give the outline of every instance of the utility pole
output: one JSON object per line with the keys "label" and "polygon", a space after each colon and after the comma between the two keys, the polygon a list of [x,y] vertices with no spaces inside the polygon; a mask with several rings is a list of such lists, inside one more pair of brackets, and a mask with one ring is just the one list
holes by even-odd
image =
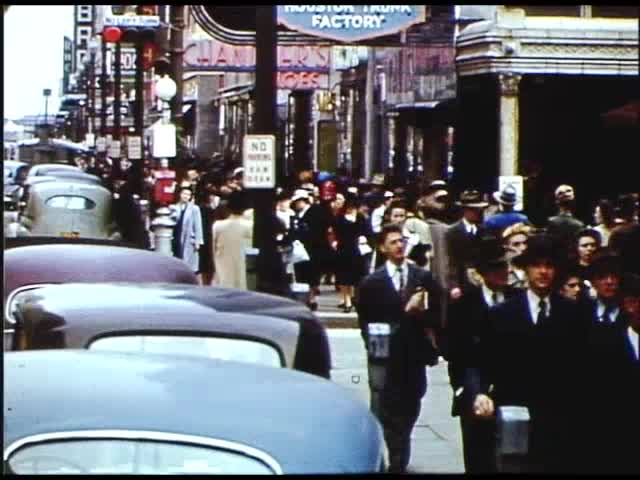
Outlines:
{"label": "utility pole", "polygon": [[[275,5],[255,6],[256,24],[256,44],[255,117],[255,134],[277,135],[276,86],[277,62],[277,10]],[[275,229],[278,221],[275,212],[275,189],[253,189],[250,191],[254,209],[254,246],[259,249],[256,266],[257,280],[257,290],[267,293],[288,295],[288,287],[282,257],[277,248]],[[282,162],[276,159],[276,178],[281,178]]]}
{"label": "utility pole", "polygon": [[[115,42],[114,70],[115,68],[114,89],[113,116],[113,134],[112,139],[120,144],[121,136],[121,46],[120,42]],[[119,175],[121,171],[120,161],[121,155],[120,152],[114,160],[115,164],[115,173]]]}
{"label": "utility pole", "polygon": [[376,67],[374,46],[367,47],[368,53],[365,96],[365,135],[364,176],[365,179],[370,179],[372,175],[372,167],[375,162],[375,158],[379,151],[377,148],[375,137],[375,122],[376,120],[374,98],[374,87]]}
{"label": "utility pole", "polygon": [[107,89],[108,85],[107,72],[107,57],[108,53],[106,41],[103,36],[101,43],[101,52],[102,56],[101,61],[101,70],[100,77],[101,91],[100,89],[101,97],[101,109],[100,113],[101,117],[101,129],[100,134],[103,138],[106,137],[107,121]]}
{"label": "utility pole", "polygon": [[171,103],[171,113],[172,121],[176,126],[179,136],[182,125],[183,83],[183,55],[184,49],[183,40],[185,24],[185,5],[170,5],[170,46],[171,76],[174,80],[176,84],[177,90],[176,94]]}

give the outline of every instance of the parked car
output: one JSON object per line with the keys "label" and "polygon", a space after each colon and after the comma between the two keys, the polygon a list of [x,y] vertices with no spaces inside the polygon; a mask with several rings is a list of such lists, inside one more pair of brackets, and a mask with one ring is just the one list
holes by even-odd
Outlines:
{"label": "parked car", "polygon": [[54,182],[50,181],[34,184],[30,186],[27,200],[19,219],[20,226],[17,232],[18,236],[38,235],[72,237],[108,238],[117,239],[119,235],[112,211],[112,194],[107,188],[97,185],[60,179]]}
{"label": "parked car", "polygon": [[69,283],[26,290],[18,290],[7,299],[7,315],[12,319],[15,332],[14,341],[7,349],[83,348],[193,355],[266,364],[270,366],[292,368],[329,378],[331,367],[330,348],[325,328],[306,306],[289,299],[247,291],[180,284],[157,283],[143,284],[121,283]]}
{"label": "parked car", "polygon": [[3,161],[4,181],[5,189],[7,185],[15,185],[20,183],[26,177],[28,172],[30,168],[30,165],[22,161],[10,160]]}
{"label": "parked car", "polygon": [[51,173],[58,171],[71,171],[82,172],[82,169],[79,167],[74,165],[53,163],[44,163],[31,166],[29,171],[28,176],[34,176],[51,175]]}
{"label": "parked car", "polygon": [[7,352],[4,359],[4,467],[6,473],[36,474],[323,474],[378,473],[384,471],[384,443],[380,425],[363,401],[345,387],[306,373],[235,362],[189,357],[78,350],[45,350],[26,352]]}
{"label": "parked car", "polygon": [[[67,239],[55,238],[53,242],[67,242],[26,245],[5,249],[4,254],[4,303],[5,307],[4,332],[5,348],[13,343],[13,329],[14,321],[10,313],[9,298],[44,285],[77,282],[85,283],[90,282],[126,281],[137,282],[167,282],[179,284],[198,284],[197,278],[186,263],[176,258],[149,251],[118,246],[113,242],[93,240],[83,239]],[[41,238],[27,238],[10,240],[41,241]],[[95,244],[101,242],[106,244]]]}

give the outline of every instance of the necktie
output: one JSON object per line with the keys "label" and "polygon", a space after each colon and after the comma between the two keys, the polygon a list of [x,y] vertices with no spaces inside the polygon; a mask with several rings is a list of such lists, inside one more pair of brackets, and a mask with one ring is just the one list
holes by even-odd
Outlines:
{"label": "necktie", "polygon": [[544,323],[547,317],[547,302],[544,300],[540,300],[539,305],[539,310],[537,318],[537,325]]}
{"label": "necktie", "polygon": [[397,271],[399,278],[399,292],[403,293],[402,292],[404,289],[404,280],[402,267],[398,267],[397,270]]}
{"label": "necktie", "polygon": [[494,306],[498,304],[499,303],[498,294],[495,292],[493,292],[492,295],[492,306]]}
{"label": "necktie", "polygon": [[613,315],[614,307],[610,305],[606,305],[602,318],[603,323],[614,323]]}

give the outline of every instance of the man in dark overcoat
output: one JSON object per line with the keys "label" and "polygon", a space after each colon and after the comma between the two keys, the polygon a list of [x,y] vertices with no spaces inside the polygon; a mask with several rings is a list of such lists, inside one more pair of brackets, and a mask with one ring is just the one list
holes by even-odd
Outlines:
{"label": "man in dark overcoat", "polygon": [[640,475],[640,461],[637,456],[638,434],[640,427],[640,275],[628,274],[622,278],[620,293],[622,314],[619,321],[614,324],[612,328],[601,330],[598,335],[591,335],[589,339],[589,352],[588,367],[590,371],[599,373],[597,388],[592,389],[593,396],[589,404],[592,408],[582,408],[585,420],[583,432],[584,445],[583,450],[584,467],[581,473],[612,474],[631,474]]}
{"label": "man in dark overcoat", "polygon": [[529,449],[526,462],[528,471],[550,473],[575,471],[577,467],[578,426],[585,420],[578,415],[580,405],[585,402],[584,374],[588,319],[578,304],[554,292],[554,279],[560,260],[556,247],[549,236],[530,237],[527,250],[517,258],[518,265],[525,270],[529,287],[489,311],[486,340],[481,343],[481,367],[468,369],[465,388],[473,400],[473,413],[482,418],[491,418],[499,406],[522,406],[528,408],[530,419]]}
{"label": "man in dark overcoat", "polygon": [[495,445],[494,437],[495,433],[494,423],[490,419],[478,418],[472,413],[472,399],[465,393],[464,384],[467,369],[478,365],[481,360],[481,343],[486,335],[489,310],[517,292],[508,286],[509,269],[507,256],[499,239],[493,237],[483,238],[475,266],[482,279],[482,285],[469,285],[463,292],[461,297],[451,301],[448,310],[448,319],[445,330],[446,346],[446,354],[450,383],[453,390],[452,415],[460,417],[465,467],[466,473],[489,473],[495,471],[494,449]]}
{"label": "man in dark overcoat", "polygon": [[[371,392],[371,408],[382,424],[389,455],[389,472],[405,472],[410,460],[410,442],[411,432],[420,412],[421,400],[427,390],[427,379],[425,366],[437,364],[438,354],[436,336],[439,323],[439,310],[440,288],[429,272],[408,262],[405,256],[405,242],[400,225],[384,225],[380,235],[380,247],[387,260],[381,267],[363,279],[359,288],[359,300],[357,304],[359,324],[368,354],[369,385]],[[388,354],[376,359],[373,351],[369,329],[372,324],[383,324],[389,329],[388,342]]]}

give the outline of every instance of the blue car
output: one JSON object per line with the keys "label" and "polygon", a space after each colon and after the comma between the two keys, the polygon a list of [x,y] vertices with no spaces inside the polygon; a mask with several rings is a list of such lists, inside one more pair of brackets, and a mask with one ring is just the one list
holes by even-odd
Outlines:
{"label": "blue car", "polygon": [[384,472],[384,442],[380,425],[364,403],[349,390],[326,379],[293,370],[204,358],[85,350],[41,350],[21,352],[6,352],[4,360],[4,471],[12,474],[336,474]]}

